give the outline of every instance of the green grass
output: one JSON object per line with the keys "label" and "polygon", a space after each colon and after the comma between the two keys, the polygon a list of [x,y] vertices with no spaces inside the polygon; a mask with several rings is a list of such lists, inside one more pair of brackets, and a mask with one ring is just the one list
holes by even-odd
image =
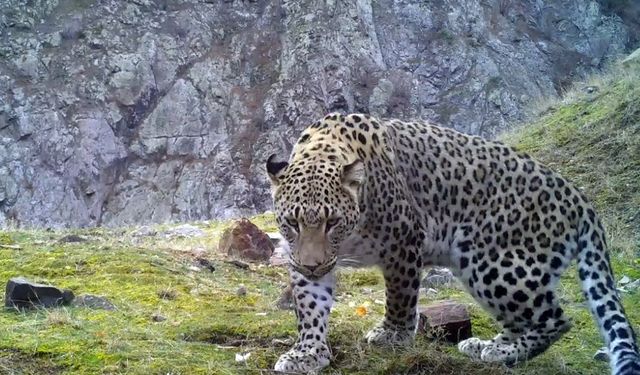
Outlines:
{"label": "green grass", "polygon": [[[286,271],[278,267],[252,265],[250,270],[243,270],[225,262],[226,258],[216,251],[217,240],[226,223],[198,224],[207,236],[193,239],[166,239],[161,233],[170,226],[157,227],[158,234],[151,237],[135,237],[132,230],[93,229],[73,232],[85,236],[87,242],[63,243],[59,241],[67,232],[16,231],[3,233],[3,242],[18,245],[20,249],[0,249],[0,280],[19,275],[71,289],[77,294],[98,294],[106,297],[118,307],[116,311],[91,310],[80,306],[31,311],[0,311],[0,373],[19,374],[168,374],[222,374],[267,373],[287,345],[273,339],[286,340],[295,337],[295,318],[292,312],[277,309],[274,304],[287,281]],[[587,310],[578,307],[581,298],[572,273],[563,279],[562,296],[568,303],[570,313],[577,326],[546,354],[509,372],[504,368],[473,363],[458,353],[454,346],[430,341],[422,336],[410,348],[391,350],[370,347],[362,342],[363,334],[383,316],[384,308],[379,302],[384,300],[383,278],[376,270],[342,270],[339,277],[338,301],[331,316],[330,340],[335,356],[332,366],[324,374],[379,374],[392,373],[457,374],[463,372],[471,374],[531,373],[598,374],[606,372],[606,365],[592,362],[591,356],[601,343]],[[422,304],[449,298],[468,303],[472,314],[475,334],[488,337],[496,333],[497,325],[465,292],[452,288],[439,290],[436,297],[421,297]],[[203,254],[215,264],[215,272],[189,270]],[[247,351],[252,353],[246,364],[235,363],[235,354]],[[253,219],[269,228],[274,218],[263,216]],[[623,264],[629,277],[640,277],[633,265]],[[627,306],[640,303],[639,295],[626,296]],[[236,296],[236,290],[241,283],[249,290],[245,297]],[[356,314],[355,307],[367,305],[367,315],[361,317]],[[151,318],[156,313],[167,319],[157,323]],[[640,321],[640,315],[631,309],[632,320]],[[166,293],[176,298],[162,298]]]}
{"label": "green grass", "polygon": [[[284,269],[277,267],[252,265],[249,271],[225,263],[225,255],[217,253],[217,241],[228,222],[194,223],[207,233],[201,238],[167,238],[161,234],[171,225],[153,227],[159,233],[146,238],[134,235],[135,229],[93,229],[57,232],[35,231],[9,231],[0,233],[0,267],[0,281],[19,275],[73,290],[77,295],[87,293],[105,296],[118,307],[114,312],[73,307],[31,311],[0,310],[0,374],[266,374],[287,347],[286,340],[296,336],[294,313],[277,309],[275,303],[288,279]],[[572,92],[560,103],[554,103],[538,121],[503,136],[504,140],[533,155],[571,179],[593,199],[607,226],[616,274],[640,279],[640,90],[638,73],[618,68],[607,75],[587,82],[599,88],[595,93]],[[607,365],[590,358],[602,344],[594,324],[583,304],[573,268],[563,276],[559,292],[575,327],[544,354],[512,369],[473,363],[458,353],[454,346],[420,337],[411,347],[400,349],[380,349],[367,346],[361,338],[383,315],[384,281],[377,270],[341,270],[335,308],[331,315],[330,342],[335,358],[324,374],[574,374],[591,375],[608,373]],[[454,288],[444,289],[433,297],[421,296],[421,305],[441,299],[453,299],[469,304],[475,336],[491,337],[499,327],[466,293]],[[628,314],[637,327],[640,317],[640,292],[623,295]],[[215,264],[215,272],[192,270],[196,257],[204,256]],[[266,214],[251,219],[264,230],[275,231],[274,217]],[[58,240],[71,232],[85,237],[87,242],[65,243]],[[235,353],[251,352],[247,363],[236,363]],[[367,315],[358,317],[354,308],[367,305]],[[242,298],[235,293],[242,283],[249,293]],[[167,319],[158,323],[151,318],[158,313]]]}

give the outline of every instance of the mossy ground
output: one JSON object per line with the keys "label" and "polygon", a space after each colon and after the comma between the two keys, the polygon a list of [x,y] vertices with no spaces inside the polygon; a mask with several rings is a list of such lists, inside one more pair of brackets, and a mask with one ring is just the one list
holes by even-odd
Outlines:
{"label": "mossy ground", "polygon": [[[80,306],[31,311],[0,310],[0,374],[238,374],[269,373],[279,354],[287,350],[286,340],[296,336],[294,313],[276,309],[275,303],[288,279],[284,268],[252,265],[250,270],[239,269],[215,251],[218,238],[228,222],[194,223],[207,234],[199,238],[167,238],[161,233],[172,226],[157,226],[155,236],[136,236],[134,229],[93,229],[59,232],[35,231],[9,231],[0,233],[0,248],[0,281],[19,275],[73,290],[77,294],[98,294],[106,297],[118,307],[115,311],[91,310]],[[622,69],[598,80],[595,94],[575,94],[552,108],[538,121],[503,137],[509,143],[514,144],[569,177],[592,197],[609,231],[615,274],[640,279],[640,81],[637,74]],[[602,344],[592,319],[584,307],[573,268],[561,279],[560,294],[575,326],[545,354],[512,369],[473,363],[458,353],[455,347],[420,337],[414,345],[401,349],[376,349],[364,344],[361,337],[383,315],[383,306],[376,302],[384,299],[383,279],[376,270],[342,270],[339,278],[338,301],[332,313],[330,339],[335,359],[326,374],[603,374],[608,372],[607,364],[592,360],[592,355]],[[421,296],[421,304],[449,298],[470,304],[475,335],[488,338],[497,332],[497,325],[465,292],[452,288],[439,290],[435,297]],[[628,315],[638,331],[640,292],[623,294]],[[196,257],[203,254],[215,264],[215,271],[193,269]],[[273,218],[265,215],[251,219],[265,230],[275,230]],[[71,233],[86,237],[86,242],[60,242],[61,237]],[[245,363],[235,362],[235,353],[252,353]],[[359,317],[354,307],[367,305],[367,314]],[[246,285],[247,296],[235,295],[240,284]],[[166,321],[154,322],[154,313],[166,317]]]}

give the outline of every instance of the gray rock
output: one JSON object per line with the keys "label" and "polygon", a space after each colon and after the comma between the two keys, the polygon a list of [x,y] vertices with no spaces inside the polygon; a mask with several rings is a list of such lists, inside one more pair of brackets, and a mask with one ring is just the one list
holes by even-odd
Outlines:
{"label": "gray rock", "polygon": [[609,360],[609,353],[607,348],[606,347],[602,347],[594,354],[593,358],[594,360],[608,362]]}
{"label": "gray rock", "polygon": [[278,232],[266,232],[267,235],[271,241],[275,248],[279,246],[281,242],[285,241],[282,235]]}
{"label": "gray rock", "polygon": [[203,230],[199,228],[189,224],[185,224],[180,226],[168,229],[164,232],[164,236],[168,238],[194,238],[201,237],[205,234]]}
{"label": "gray rock", "polygon": [[109,301],[106,297],[95,295],[87,294],[83,294],[85,295],[80,295],[73,300],[72,306],[80,307],[84,307],[92,309],[100,309],[110,311],[116,310],[115,305]]}
{"label": "gray rock", "polygon": [[639,66],[640,66],[640,48],[638,48],[632,53],[628,56],[622,60],[623,65],[630,67],[634,65]]}
{"label": "gray rock", "polygon": [[618,282],[618,284],[622,286],[630,283],[631,281],[631,280],[628,276],[624,275]]}
{"label": "gray rock", "polygon": [[247,295],[247,289],[244,285],[240,284],[236,292],[236,295],[239,296],[243,297]]}
{"label": "gray rock", "polygon": [[636,291],[640,288],[640,279],[637,279],[637,280],[624,284],[620,287],[616,289],[624,293],[632,293]]}
{"label": "gray rock", "polygon": [[215,267],[214,263],[207,259],[202,257],[197,257],[195,260],[198,265],[199,266],[204,268],[211,272],[213,272],[215,271]]}
{"label": "gray rock", "polygon": [[89,241],[86,237],[74,234],[70,234],[62,237],[58,240],[58,242],[63,243],[77,243]]}
{"label": "gray rock", "polygon": [[157,313],[153,313],[151,317],[152,321],[157,322],[162,322],[167,320],[167,319],[164,315]]}
{"label": "gray rock", "polygon": [[74,298],[73,292],[69,290],[62,290],[50,285],[40,284],[32,282],[22,277],[11,278],[7,283],[5,294],[5,307],[10,308],[16,308],[53,307],[71,303]]}
{"label": "gray rock", "polygon": [[143,226],[138,228],[132,232],[132,236],[137,237],[149,237],[154,236],[158,233],[155,229],[150,226]]}
{"label": "gray rock", "polygon": [[560,94],[572,78],[599,67],[634,44],[638,38],[637,6],[605,7],[592,0],[561,2],[478,0],[445,0],[424,5],[422,0],[407,0],[400,6],[392,0],[370,1],[221,2],[188,0],[75,2],[73,8],[55,0],[31,2],[8,0],[0,2],[0,32],[6,36],[0,46],[0,214],[0,226],[49,227],[120,226],[245,216],[271,208],[269,182],[262,164],[275,151],[289,151],[302,128],[329,111],[364,112],[407,119],[423,117],[463,131],[492,137],[510,124],[526,120],[525,108],[531,101]]}
{"label": "gray rock", "polygon": [[453,274],[449,269],[440,267],[431,267],[427,272],[425,276],[422,281],[422,286],[425,288],[430,288],[447,287],[452,285],[456,280]]}

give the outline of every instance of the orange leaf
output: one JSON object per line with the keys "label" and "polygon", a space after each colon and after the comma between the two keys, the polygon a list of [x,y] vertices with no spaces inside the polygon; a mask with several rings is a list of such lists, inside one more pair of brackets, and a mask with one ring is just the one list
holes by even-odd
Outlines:
{"label": "orange leaf", "polygon": [[364,317],[367,313],[367,308],[364,306],[360,306],[355,309],[356,316],[357,315],[361,317]]}

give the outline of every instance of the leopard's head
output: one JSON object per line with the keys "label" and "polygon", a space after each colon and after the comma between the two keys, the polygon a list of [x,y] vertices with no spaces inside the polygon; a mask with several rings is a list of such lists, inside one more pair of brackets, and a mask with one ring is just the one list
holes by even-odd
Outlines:
{"label": "leopard's head", "polygon": [[284,238],[290,243],[290,266],[308,278],[317,279],[330,272],[336,266],[338,249],[343,241],[349,236],[356,226],[360,215],[358,199],[360,188],[365,178],[364,164],[360,160],[344,163],[336,156],[319,153],[296,158],[292,162],[276,161],[277,155],[270,155],[265,167],[272,182],[272,192],[277,223]]}

